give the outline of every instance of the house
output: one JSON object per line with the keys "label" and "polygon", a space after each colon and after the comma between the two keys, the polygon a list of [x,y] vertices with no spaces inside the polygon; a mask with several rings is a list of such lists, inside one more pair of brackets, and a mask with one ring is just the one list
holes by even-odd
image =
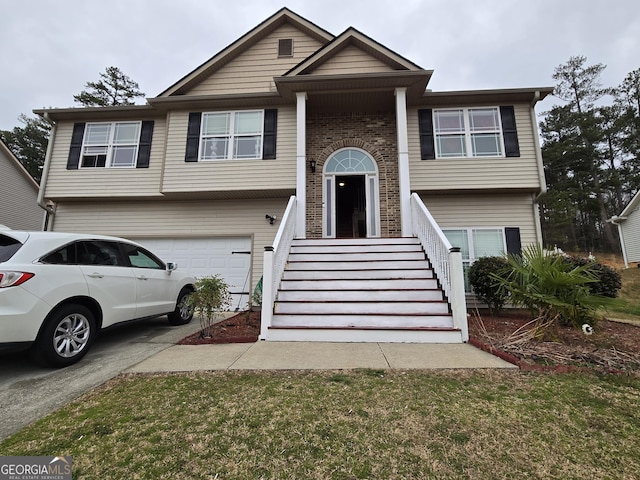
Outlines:
{"label": "house", "polygon": [[433,70],[426,70],[352,27],[335,36],[285,7],[143,105],[39,110],[34,112],[55,123],[43,184],[45,198],[55,204],[54,230],[87,231],[137,239],[197,275],[222,273],[234,292],[232,308],[243,308],[264,274],[262,339],[285,340],[462,342],[467,340],[463,270],[478,257],[518,250],[523,245],[542,242],[537,200],[545,188],[534,106],[553,90],[541,88],[435,92],[427,89]]}
{"label": "house", "polygon": [[37,205],[37,199],[39,187],[37,183],[4,143],[0,139],[0,224],[15,230],[39,230],[43,229],[44,211]]}
{"label": "house", "polygon": [[625,266],[625,268],[629,268],[629,263],[636,262],[640,262],[640,190],[624,209],[619,216],[612,217],[610,221],[618,226],[618,229]]}

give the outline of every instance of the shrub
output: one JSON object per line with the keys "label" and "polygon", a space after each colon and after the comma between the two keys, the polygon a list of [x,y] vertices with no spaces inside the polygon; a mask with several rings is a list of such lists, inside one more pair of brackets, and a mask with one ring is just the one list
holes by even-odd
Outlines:
{"label": "shrub", "polygon": [[500,288],[500,283],[490,276],[493,274],[499,274],[509,265],[505,257],[494,256],[480,258],[471,265],[468,271],[468,278],[474,292],[481,301],[487,304],[491,314],[499,313],[503,308],[508,296],[506,290]]}
{"label": "shrub", "polygon": [[537,316],[539,328],[545,329],[558,323],[580,327],[584,322],[595,323],[596,319],[595,314],[597,309],[610,303],[609,298],[591,293],[589,285],[598,281],[590,263],[575,266],[564,260],[562,256],[550,254],[543,251],[541,247],[534,245],[524,249],[522,255],[508,255],[508,263],[512,269],[503,275],[491,275],[509,295],[509,302],[529,309]]}
{"label": "shrub", "polygon": [[219,275],[205,277],[199,278],[195,284],[195,290],[189,298],[189,303],[194,309],[194,313],[199,316],[202,330],[201,337],[207,337],[211,336],[211,327],[214,323],[229,306],[231,299],[228,289],[228,285]]}
{"label": "shrub", "polygon": [[564,256],[564,261],[575,267],[580,266],[590,265],[596,277],[597,281],[593,282],[589,284],[589,289],[592,294],[612,298],[616,298],[622,286],[621,275],[609,266],[596,262],[592,262],[585,258],[570,256]]}

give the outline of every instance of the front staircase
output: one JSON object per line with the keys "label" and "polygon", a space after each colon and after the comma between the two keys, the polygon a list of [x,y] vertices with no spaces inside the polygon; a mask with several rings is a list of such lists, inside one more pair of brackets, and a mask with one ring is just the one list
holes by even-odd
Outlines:
{"label": "front staircase", "polygon": [[275,299],[272,321],[266,330],[266,340],[287,341],[454,343],[464,342],[460,328],[456,328],[449,304],[435,276],[419,240],[415,238],[391,238],[373,239],[361,238],[357,239],[317,239],[293,240],[284,271]]}

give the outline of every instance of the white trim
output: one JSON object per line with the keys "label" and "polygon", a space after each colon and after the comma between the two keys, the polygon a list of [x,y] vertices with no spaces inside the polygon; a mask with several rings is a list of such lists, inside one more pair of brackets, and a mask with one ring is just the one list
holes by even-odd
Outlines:
{"label": "white trim", "polygon": [[[78,169],[113,168],[121,169],[136,168],[138,157],[140,138],[142,130],[142,121],[121,121],[117,122],[87,122],[84,129],[82,145],[78,165]],[[137,125],[137,137],[135,143],[117,144],[114,143],[116,127],[124,124],[128,124]],[[109,135],[106,144],[86,144],[88,130],[91,125],[109,125]],[[85,155],[85,149],[92,148],[106,148],[105,159],[105,166],[84,166],[83,162]],[[112,165],[113,159],[114,148],[119,146],[134,147],[133,165]]]}
{"label": "white trim", "polygon": [[[502,128],[502,118],[499,106],[483,106],[481,107],[471,107],[445,108],[433,109],[433,130],[436,159],[478,158],[505,158],[504,134]],[[464,135],[465,154],[457,156],[444,156],[440,154],[440,149],[438,143],[438,138],[446,135],[446,133],[437,132],[437,123],[436,118],[438,112],[451,112],[453,111],[462,112],[463,129],[455,132],[449,132],[453,135]],[[470,112],[476,110],[493,110],[497,112],[498,123],[496,130],[484,132],[481,131],[477,132],[471,130],[470,121]],[[472,139],[474,134],[484,134],[482,133],[493,134],[498,136],[500,151],[499,155],[473,155],[473,144]]]}
{"label": "white trim", "polygon": [[399,196],[400,200],[401,230],[402,236],[407,237],[412,235],[411,205],[410,200],[411,193],[410,182],[409,157],[406,96],[407,88],[395,88],[396,104],[397,135],[398,153]]}
{"label": "white trim", "polygon": [[[376,238],[381,236],[380,219],[379,171],[377,163],[371,154],[362,149],[354,147],[345,147],[333,152],[324,163],[322,175],[322,199],[323,203],[322,214],[322,232],[323,238],[336,238],[337,231],[336,222],[337,217],[336,208],[336,176],[359,176],[364,177],[365,191],[365,201],[367,238]],[[326,168],[329,164],[329,160],[339,153],[346,150],[352,150],[361,152],[371,160],[375,170],[371,171],[355,172],[337,172],[333,171],[327,172]],[[371,182],[373,180],[375,200],[374,205],[371,205],[372,201]]]}
{"label": "white trim", "polygon": [[297,92],[296,95],[296,190],[297,208],[296,227],[295,237],[303,239],[306,238],[306,143],[306,92]]}

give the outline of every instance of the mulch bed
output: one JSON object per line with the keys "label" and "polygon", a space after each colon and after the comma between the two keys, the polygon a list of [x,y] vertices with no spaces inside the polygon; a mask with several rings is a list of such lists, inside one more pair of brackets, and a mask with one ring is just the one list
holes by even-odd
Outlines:
{"label": "mulch bed", "polygon": [[523,338],[514,333],[532,320],[531,315],[524,313],[503,312],[500,316],[481,315],[475,314],[469,320],[470,343],[475,345],[519,366],[523,370],[560,372],[588,370],[603,373],[640,373],[640,327],[636,325],[600,319],[593,335],[585,335],[581,329],[560,326],[548,331],[543,338]]}
{"label": "mulch bed", "polygon": [[[580,329],[565,327],[558,327],[549,332],[541,339],[517,339],[513,334],[533,319],[529,313],[507,311],[498,316],[474,313],[469,318],[470,343],[519,366],[523,370],[554,372],[580,371],[585,370],[606,373],[631,373],[640,374],[640,327],[635,325],[605,320],[599,322],[593,335],[585,335]],[[210,330],[210,336],[206,337],[199,331],[181,340],[179,345],[217,344],[226,343],[251,343],[257,341],[260,331],[260,311],[245,311],[214,324]]]}
{"label": "mulch bed", "polygon": [[203,336],[203,329],[181,340],[178,344],[183,345],[215,344],[232,343],[252,343],[257,341],[260,331],[260,311],[245,311],[216,323],[209,328],[209,336]]}

